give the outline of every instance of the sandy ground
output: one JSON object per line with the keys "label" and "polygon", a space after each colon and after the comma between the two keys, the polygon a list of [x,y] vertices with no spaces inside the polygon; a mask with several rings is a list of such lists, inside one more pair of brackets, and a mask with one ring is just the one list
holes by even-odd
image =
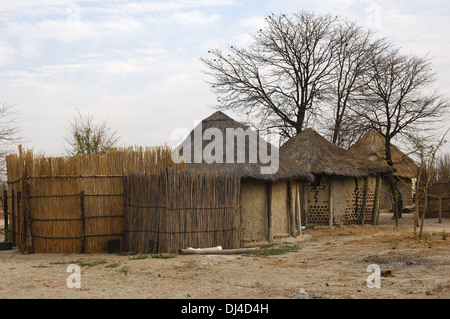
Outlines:
{"label": "sandy ground", "polygon": [[[153,258],[137,259],[130,256],[103,254],[84,255],[78,254],[22,254],[17,249],[0,251],[0,298],[85,299],[127,298],[180,299],[212,299],[293,298],[370,299],[374,298],[393,299],[446,299],[450,297],[450,238],[443,240],[442,231],[450,232],[450,219],[443,219],[443,223],[438,223],[437,219],[425,219],[425,231],[430,235],[428,240],[414,240],[412,215],[406,213],[400,221],[400,227],[396,227],[389,213],[382,213],[379,226],[318,227],[304,230],[303,235],[293,239],[276,241],[271,248],[280,248],[285,250],[283,254],[264,256],[251,254],[239,255],[178,255],[169,259]],[[369,288],[367,284],[367,267],[372,264],[378,264],[382,274],[379,288]],[[66,279],[72,274],[66,271],[70,264],[80,265],[81,288],[68,288]]]}

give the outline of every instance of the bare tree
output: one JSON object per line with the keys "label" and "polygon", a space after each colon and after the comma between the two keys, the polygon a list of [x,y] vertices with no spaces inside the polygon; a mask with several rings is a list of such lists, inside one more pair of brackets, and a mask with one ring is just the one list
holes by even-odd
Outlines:
{"label": "bare tree", "polygon": [[74,117],[73,121],[70,125],[67,136],[64,138],[69,145],[64,149],[68,155],[104,153],[118,142],[119,138],[116,132],[114,131],[108,126],[106,120],[97,124],[94,120],[94,116],[90,114],[82,115],[78,109],[78,116]]}
{"label": "bare tree", "polygon": [[209,69],[206,73],[212,76],[211,84],[214,92],[218,95],[220,104],[218,108],[234,110],[242,114],[248,114],[258,121],[262,130],[272,130],[288,138],[302,131],[309,120],[321,113],[316,102],[322,98],[333,80],[331,76],[334,66],[333,54],[335,43],[332,30],[337,17],[333,17],[329,15],[318,15],[308,12],[301,12],[291,16],[270,14],[265,18],[266,26],[258,31],[253,37],[251,45],[247,48],[239,48],[231,46],[228,53],[223,53],[217,49],[209,51],[214,57],[207,59],[201,59]]}
{"label": "bare tree", "polygon": [[[437,91],[430,90],[436,78],[431,69],[431,62],[426,58],[421,58],[414,56],[401,55],[398,49],[391,48],[385,52],[376,55],[371,59],[370,70],[364,73],[365,84],[360,93],[360,103],[353,110],[368,127],[375,128],[385,139],[385,160],[391,168],[396,164],[392,157],[390,144],[393,138],[400,134],[405,134],[425,128],[425,124],[434,123],[443,119],[449,104]],[[394,205],[394,215],[398,224],[398,217],[401,217],[402,205],[401,194],[398,190],[392,169],[387,176],[393,198],[398,205]]]}
{"label": "bare tree", "polygon": [[11,117],[13,113],[13,105],[9,105],[4,103],[0,107],[0,182],[6,182],[6,166],[5,157],[11,150],[13,146],[21,142],[23,140],[19,135],[19,129],[14,119]]}
{"label": "bare tree", "polygon": [[[450,130],[450,127],[443,135],[437,145],[431,145],[424,142],[423,138],[419,138],[411,137],[416,147],[420,157],[420,166],[418,174],[415,192],[416,194],[416,209],[414,221],[414,234],[416,237],[416,228],[418,225],[418,219],[420,215],[420,206],[419,204],[422,191],[423,193],[423,198],[424,202],[418,238],[422,238],[425,217],[427,213],[429,190],[437,175],[437,170],[435,166],[436,159],[436,155],[439,149],[445,143],[445,137]],[[424,186],[420,185],[423,176]]]}
{"label": "bare tree", "polygon": [[364,89],[365,83],[362,75],[370,69],[370,62],[373,57],[386,49],[389,45],[386,40],[374,38],[374,32],[370,30],[366,31],[354,22],[342,21],[334,30],[335,44],[334,67],[332,75],[334,80],[325,100],[327,108],[331,109],[331,113],[324,121],[329,123],[325,128],[330,141],[340,146],[347,148],[353,144],[364,132],[364,127],[361,127],[360,122],[349,109],[352,104],[359,103],[358,99],[358,92]]}

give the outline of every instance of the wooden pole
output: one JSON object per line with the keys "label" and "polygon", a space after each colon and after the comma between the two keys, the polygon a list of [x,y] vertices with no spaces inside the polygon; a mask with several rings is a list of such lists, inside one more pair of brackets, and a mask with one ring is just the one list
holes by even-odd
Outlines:
{"label": "wooden pole", "polygon": [[328,179],[329,191],[328,198],[329,196],[329,226],[333,226],[333,200],[332,191],[333,193],[332,181],[329,177]]}
{"label": "wooden pole", "polygon": [[378,225],[379,221],[380,206],[381,198],[382,180],[382,176],[378,175],[376,179],[375,193],[373,209],[372,222],[373,225]]}
{"label": "wooden pole", "polygon": [[442,223],[442,197],[439,197],[438,199],[438,203],[439,207],[438,216],[439,220],[438,223]]}
{"label": "wooden pole", "polygon": [[296,192],[292,192],[292,189],[291,189],[293,185],[297,186],[297,183],[293,181],[289,181],[288,185],[289,199],[290,218],[291,224],[291,235],[295,238],[297,234],[296,227],[296,210],[297,212],[296,203],[296,198],[297,194]]}
{"label": "wooden pole", "polygon": [[179,253],[184,254],[209,254],[213,255],[238,254],[256,252],[260,250],[260,248],[256,247],[252,247],[254,248],[248,248],[228,249],[217,250],[199,249],[181,249],[180,248]]}
{"label": "wooden pole", "polygon": [[26,245],[27,253],[32,254],[30,253],[34,253],[33,239],[32,226],[32,216],[30,204],[30,189],[29,180],[27,177],[24,181],[24,203],[23,208],[24,206],[25,227]]}
{"label": "wooden pole", "polygon": [[8,205],[7,198],[8,200],[7,191],[8,190],[4,190],[3,193],[3,204],[4,220],[4,224],[5,234],[4,241],[9,241],[9,237],[8,216]]}
{"label": "wooden pole", "polygon": [[[306,184],[304,182],[303,187],[303,209],[305,220],[304,219],[305,226],[307,226],[308,220],[308,197]],[[301,212],[300,213],[301,215]]]}
{"label": "wooden pole", "polygon": [[368,178],[365,178],[364,181],[363,199],[363,200],[361,216],[361,225],[364,225],[365,223],[366,208],[367,202],[368,184]]}
{"label": "wooden pole", "polygon": [[11,229],[12,241],[14,246],[16,245],[15,232],[15,194],[14,189],[12,189],[11,194],[12,192],[11,199],[11,205],[12,203],[11,212]]}
{"label": "wooden pole", "polygon": [[85,254],[85,237],[86,239],[85,232],[85,192],[83,191],[81,191],[80,196],[80,201],[81,221],[81,253]]}
{"label": "wooden pole", "polygon": [[22,204],[21,191],[17,192],[17,202],[18,214],[18,218],[17,229],[18,227],[17,233],[16,231],[18,237],[17,240],[18,243],[20,247],[20,249],[22,249],[24,242],[23,244],[22,235]]}
{"label": "wooden pole", "polygon": [[302,235],[302,227],[301,212],[300,195],[299,185],[297,182],[296,189],[296,197],[298,216],[298,224],[299,234]]}
{"label": "wooden pole", "polygon": [[273,224],[272,207],[272,183],[269,182],[268,185],[267,189],[268,203],[268,241],[271,242],[273,241]]}

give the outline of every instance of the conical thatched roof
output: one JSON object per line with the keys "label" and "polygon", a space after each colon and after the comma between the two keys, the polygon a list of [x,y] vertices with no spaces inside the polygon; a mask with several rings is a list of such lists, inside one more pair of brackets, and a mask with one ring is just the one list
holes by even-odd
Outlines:
{"label": "conical thatched roof", "polygon": [[330,142],[312,129],[307,129],[289,140],[280,147],[281,154],[289,156],[302,166],[309,167],[310,171],[315,175],[339,176],[354,177],[364,177],[378,174],[386,171],[386,168],[371,162],[361,157]]}
{"label": "conical thatched roof", "polygon": [[[348,149],[353,153],[368,159],[381,165],[388,167],[387,161],[383,160],[385,157],[385,139],[379,132],[374,129],[371,129],[351,147]],[[419,168],[414,161],[395,146],[391,144],[391,153],[395,171],[394,172],[395,176],[407,178],[413,178],[417,176]]]}
{"label": "conical thatched roof", "polygon": [[[275,181],[291,179],[298,179],[307,181],[311,181],[314,177],[310,172],[298,165],[289,158],[283,158],[281,155],[277,157],[278,170],[272,174],[262,173],[261,168],[269,168],[274,160],[270,155],[272,150],[280,152],[277,148],[266,141],[253,131],[243,124],[236,121],[219,111],[217,111],[200,123],[180,145],[175,151],[177,152],[187,160],[186,168],[204,171],[212,171],[236,173],[242,178],[270,181]],[[194,140],[197,141],[200,134],[201,138],[201,151],[208,149],[209,154],[217,154],[211,151],[213,141],[223,146],[223,153],[221,157],[222,161],[209,162],[204,157],[200,158],[201,163],[195,163],[195,149]],[[220,132],[223,138],[222,142],[215,136],[208,139],[203,135],[207,129],[213,129],[208,132]],[[243,161],[238,162],[238,139],[244,142],[244,150],[241,146],[240,150],[245,152],[245,157]],[[234,137],[234,147],[231,149],[229,141],[227,144],[227,129],[234,132],[237,137]],[[266,163],[261,161],[259,154],[262,145],[262,154],[268,154],[270,161]],[[249,158],[250,151],[257,157]],[[197,143],[197,152],[199,148]],[[227,153],[229,157],[227,161]],[[189,148],[191,151],[189,155]]]}

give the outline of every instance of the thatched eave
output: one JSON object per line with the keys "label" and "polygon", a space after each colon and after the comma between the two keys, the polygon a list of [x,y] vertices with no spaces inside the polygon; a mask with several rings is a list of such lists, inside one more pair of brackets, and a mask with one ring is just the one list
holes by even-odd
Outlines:
{"label": "thatched eave", "polygon": [[309,167],[310,172],[317,176],[363,177],[372,176],[386,172],[386,168],[369,161],[330,142],[312,129],[307,129],[289,140],[280,147],[281,155],[290,157],[304,167]]}

